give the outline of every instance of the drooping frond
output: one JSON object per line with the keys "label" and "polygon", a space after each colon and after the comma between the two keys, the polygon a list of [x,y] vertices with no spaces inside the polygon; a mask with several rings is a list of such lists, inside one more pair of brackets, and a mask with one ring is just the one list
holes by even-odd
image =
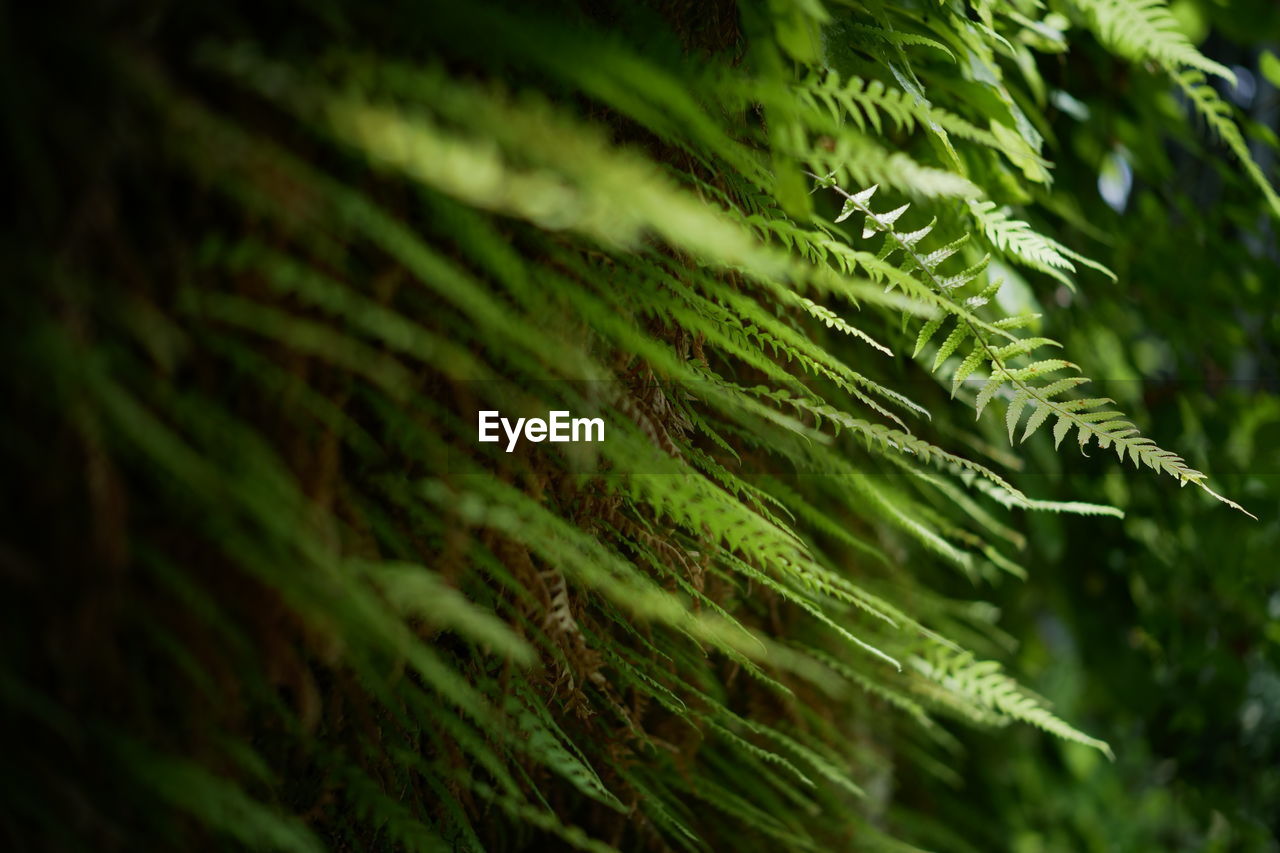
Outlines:
{"label": "drooping frond", "polygon": [[1003,673],[997,662],[976,660],[971,653],[939,648],[912,659],[912,663],[925,677],[942,685],[971,705],[971,709],[959,707],[981,720],[988,714],[994,714],[997,721],[1002,718],[1022,721],[1044,729],[1064,739],[1074,741],[1112,754],[1107,745],[1063,723],[1032,696],[1023,691],[1015,681]]}
{"label": "drooping frond", "polygon": [[1105,45],[1119,55],[1134,62],[1154,61],[1170,71],[1188,66],[1219,77],[1234,84],[1237,78],[1230,69],[1204,56],[1182,33],[1165,0],[1072,0],[1073,4],[1085,12],[1091,25]]}
{"label": "drooping frond", "polygon": [[1115,275],[1106,267],[1071,250],[1058,242],[1035,231],[1026,222],[1012,218],[1007,210],[997,208],[993,201],[970,201],[969,206],[970,213],[988,241],[1016,262],[1044,273],[1068,285],[1073,284],[1067,273],[1077,271],[1073,260],[1094,269],[1115,280]]}
{"label": "drooping frond", "polygon": [[869,206],[875,187],[851,195],[828,181],[819,184],[833,187],[845,198],[844,216],[860,213],[865,217],[862,239],[884,234],[883,260],[899,255],[902,270],[917,276],[939,296],[939,304],[954,315],[930,320],[921,329],[914,348],[917,355],[945,326],[950,330],[934,355],[932,369],[936,371],[955,355],[962,357],[949,371],[953,395],[970,376],[983,384],[975,402],[978,416],[999,392],[1009,399],[1005,421],[1011,443],[1024,413],[1029,412],[1020,440],[1025,441],[1052,417],[1055,447],[1074,429],[1082,452],[1094,440],[1103,450],[1113,446],[1122,463],[1127,452],[1135,467],[1145,466],[1178,479],[1179,484],[1193,483],[1228,506],[1247,513],[1242,507],[1209,488],[1205,474],[1192,468],[1177,454],[1163,449],[1141,434],[1136,426],[1112,407],[1110,398],[1063,398],[1066,393],[1089,381],[1087,377],[1060,375],[1080,371],[1077,365],[1062,358],[1042,358],[1044,348],[1061,346],[1045,337],[1016,338],[1006,330],[1015,323],[1000,321],[989,324],[975,319],[961,304],[979,308],[1000,284],[987,285],[981,292],[962,301],[953,296],[978,280],[986,266],[986,259],[956,273],[943,273],[939,267],[960,249],[956,241],[926,254],[918,247],[932,227],[902,233],[895,225],[907,209],[906,205],[878,214]]}
{"label": "drooping frond", "polygon": [[1263,193],[1273,215],[1280,220],[1280,195],[1255,160],[1235,118],[1233,109],[1206,80],[1204,74],[1197,70],[1188,70],[1175,73],[1174,77],[1179,87],[1215,135],[1222,140],[1237,158],[1254,185]]}
{"label": "drooping frond", "polygon": [[1073,0],[1074,4],[1085,12],[1090,23],[1104,43],[1120,56],[1136,62],[1150,61],[1168,73],[1198,114],[1239,160],[1253,184],[1263,193],[1273,215],[1280,220],[1280,195],[1255,160],[1246,143],[1232,108],[1206,80],[1206,75],[1216,76],[1234,86],[1238,85],[1235,73],[1221,64],[1205,57],[1181,32],[1165,0]]}

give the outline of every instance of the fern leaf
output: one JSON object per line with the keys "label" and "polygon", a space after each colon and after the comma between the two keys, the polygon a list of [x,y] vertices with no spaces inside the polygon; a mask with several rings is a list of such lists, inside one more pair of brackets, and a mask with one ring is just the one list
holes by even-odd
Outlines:
{"label": "fern leaf", "polygon": [[1224,66],[1207,58],[1197,50],[1180,30],[1165,0],[1072,0],[1073,4],[1084,11],[1091,25],[1103,43],[1118,54],[1133,61],[1153,60],[1171,72],[1186,66],[1220,77],[1235,85],[1235,74]]}

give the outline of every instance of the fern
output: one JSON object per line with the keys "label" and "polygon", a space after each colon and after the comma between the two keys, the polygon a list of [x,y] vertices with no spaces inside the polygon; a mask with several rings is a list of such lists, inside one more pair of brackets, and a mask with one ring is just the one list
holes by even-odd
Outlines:
{"label": "fern", "polygon": [[1255,160],[1233,116],[1233,110],[1206,81],[1202,72],[1195,70],[1175,73],[1175,79],[1179,87],[1215,134],[1225,143],[1242,165],[1251,180],[1262,192],[1273,216],[1280,217],[1280,197]]}
{"label": "fern", "polygon": [[1085,11],[1104,44],[1123,57],[1135,61],[1152,60],[1169,69],[1187,66],[1220,77],[1234,84],[1235,76],[1228,68],[1203,56],[1180,31],[1174,18],[1164,0],[1073,0],[1074,5]]}
{"label": "fern", "polygon": [[[13,500],[4,564],[15,579],[0,688],[18,743],[5,837],[72,848],[442,849],[917,849],[937,785],[957,778],[965,727],[1022,723],[1110,756],[1112,751],[1003,671],[1018,641],[998,623],[998,583],[1035,582],[1047,559],[1033,513],[1125,518],[1124,488],[1107,488],[1117,506],[1063,499],[1022,444],[1039,431],[1108,449],[1239,509],[1182,457],[1156,446],[1109,399],[1084,397],[1079,340],[1052,338],[1061,316],[1023,287],[1027,311],[1005,312],[992,259],[1038,271],[1082,291],[1101,302],[1142,267],[1116,250],[1112,270],[1077,250],[1092,228],[1071,171],[1098,140],[1065,144],[1038,56],[1075,50],[1063,16],[1038,3],[771,3],[692,11],[670,2],[627,13],[482,2],[421,10],[398,4],[378,16],[343,0],[291,17],[286,35],[270,13],[191,4],[81,38],[78,19],[48,30],[56,48],[12,68],[63,121],[35,121],[15,102],[14,138],[32,200],[9,246],[20,283],[6,293],[12,418],[2,444],[14,481],[42,484]],[[1072,3],[1109,50],[1168,75],[1276,212],[1280,203],[1227,104],[1203,75],[1232,75],[1193,47],[1157,0],[1077,0]],[[532,440],[512,449],[475,440],[477,412],[590,412],[607,423],[607,440],[574,446]],[[102,146],[86,146],[77,118],[110,114]]]}
{"label": "fern", "polygon": [[1060,737],[1100,749],[1110,755],[1110,747],[1070,727],[1054,716],[1038,702],[1019,688],[1016,683],[1001,672],[998,664],[992,662],[976,661],[970,653],[956,654],[947,650],[941,650],[928,656],[915,658],[912,662],[924,676],[949,688],[949,692],[974,704],[973,713],[979,717],[988,712],[998,714],[997,719],[1004,718],[1020,720],[1052,732]]}
{"label": "fern", "polygon": [[1206,75],[1213,75],[1235,86],[1237,82],[1234,72],[1200,53],[1177,28],[1177,24],[1164,0],[1072,0],[1085,12],[1102,41],[1119,55],[1134,61],[1150,61],[1168,73],[1199,115],[1239,160],[1254,185],[1263,193],[1273,215],[1280,218],[1280,196],[1254,159],[1233,116],[1233,110],[1206,81]]}
{"label": "fern", "polygon": [[[1159,448],[1119,412],[1109,408],[1110,398],[1061,399],[1063,394],[1090,380],[1081,376],[1046,378],[1079,368],[1073,363],[1059,358],[1033,358],[1045,346],[1061,346],[1043,337],[1015,339],[1008,343],[997,343],[992,333],[1005,331],[998,325],[981,324],[958,312],[947,336],[936,352],[932,369],[937,371],[951,356],[966,347],[968,352],[951,372],[953,396],[963,382],[982,369],[991,373],[978,397],[976,407],[978,416],[1003,385],[1012,396],[1006,411],[1005,422],[1011,443],[1024,411],[1030,411],[1020,440],[1025,441],[1051,418],[1057,418],[1053,430],[1055,447],[1074,429],[1082,452],[1093,439],[1103,450],[1113,446],[1122,463],[1127,452],[1136,468],[1142,465],[1175,478],[1182,484],[1192,483],[1231,507],[1254,517],[1236,503],[1218,494],[1205,482],[1206,475],[1188,466],[1179,455]],[[846,199],[845,215],[858,212],[866,216],[863,239],[882,232],[888,250],[880,252],[882,259],[900,251],[906,269],[915,272],[943,298],[974,282],[985,268],[985,260],[956,274],[946,275],[938,269],[957,249],[954,243],[926,255],[917,251],[917,245],[933,227],[900,234],[894,224],[906,212],[906,205],[878,215],[867,205],[876,187],[852,195],[834,186]],[[948,322],[944,319],[927,322],[917,337],[914,354],[918,354]],[[983,301],[991,290],[989,286],[977,298]],[[1020,358],[1029,363],[1014,366]]]}
{"label": "fern", "polygon": [[1109,269],[1036,232],[1026,222],[1010,218],[1009,211],[996,208],[995,202],[969,202],[970,212],[989,243],[1009,256],[1017,262],[1047,274],[1072,287],[1072,282],[1067,273],[1076,272],[1073,260],[1099,271],[1113,280],[1117,278]]}

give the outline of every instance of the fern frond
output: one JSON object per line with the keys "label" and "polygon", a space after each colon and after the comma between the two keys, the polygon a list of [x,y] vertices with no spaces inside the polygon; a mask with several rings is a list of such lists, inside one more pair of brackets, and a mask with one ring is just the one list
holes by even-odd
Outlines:
{"label": "fern frond", "polygon": [[800,103],[817,110],[823,107],[835,122],[850,120],[862,131],[885,132],[885,117],[894,123],[896,129],[910,131],[919,126],[937,126],[958,137],[996,149],[1000,145],[993,135],[959,116],[918,100],[901,90],[889,88],[879,80],[865,80],[854,76],[844,81],[836,71],[830,70],[819,76],[808,78],[796,86],[795,91]]}
{"label": "fern frond", "polygon": [[1121,56],[1135,62],[1153,61],[1171,73],[1188,66],[1222,78],[1234,85],[1236,81],[1234,73],[1223,65],[1207,58],[1194,47],[1182,32],[1164,0],[1072,0],[1073,4],[1083,11],[1103,44]]}
{"label": "fern frond", "polygon": [[[1253,517],[1238,504],[1220,495],[1206,484],[1206,475],[1190,467],[1179,455],[1159,448],[1154,442],[1141,436],[1137,428],[1119,412],[1109,409],[1107,399],[1059,400],[1061,393],[1088,380],[1084,377],[1061,378],[1045,383],[1041,379],[1066,370],[1077,370],[1076,365],[1061,359],[1038,359],[1022,366],[1011,366],[1010,361],[1022,356],[1028,357],[1046,344],[1057,345],[1048,339],[1022,339],[998,347],[991,339],[988,330],[957,313],[953,329],[934,359],[934,371],[964,343],[971,340],[971,349],[951,374],[953,394],[967,378],[982,368],[990,370],[993,379],[1009,385],[1014,394],[1006,421],[1011,438],[1024,408],[1031,403],[1037,408],[1026,424],[1023,440],[1030,436],[1051,416],[1058,417],[1054,429],[1055,447],[1075,427],[1082,451],[1094,439],[1104,449],[1113,446],[1122,462],[1127,452],[1136,466],[1144,465],[1178,480],[1180,484],[1193,483],[1222,503]],[[945,276],[937,268],[951,254],[946,248],[927,256],[919,254],[912,240],[902,238],[893,225],[905,208],[878,215],[869,208],[870,192],[851,194],[835,187],[846,200],[847,209],[866,215],[863,238],[882,233],[890,252],[901,252],[905,264],[941,295],[965,286],[976,279],[981,267],[973,267],[958,275]],[[917,350],[937,330],[927,327],[930,335],[917,340]]]}
{"label": "fern frond", "polygon": [[1233,71],[1201,54],[1177,28],[1177,24],[1164,0],[1072,0],[1083,10],[1102,41],[1120,56],[1138,62],[1150,60],[1170,75],[1201,117],[1238,159],[1250,179],[1263,194],[1274,216],[1280,219],[1280,195],[1254,159],[1233,116],[1233,110],[1206,81],[1205,75],[1217,76],[1234,86],[1238,83]]}
{"label": "fern frond", "polygon": [[1176,83],[1211,129],[1227,146],[1238,160],[1252,182],[1263,194],[1274,217],[1280,220],[1280,195],[1254,158],[1234,117],[1234,110],[1206,81],[1204,76],[1198,69],[1172,73]]}
{"label": "fern frond", "polygon": [[989,242],[1017,262],[1045,273],[1069,286],[1075,286],[1067,273],[1075,272],[1074,259],[1097,270],[1115,281],[1117,276],[1103,265],[1079,255],[1056,241],[1035,231],[1024,221],[1013,219],[1007,209],[998,209],[993,201],[969,201],[969,211]]}
{"label": "fern frond", "polygon": [[1016,719],[1038,727],[1061,738],[1098,749],[1114,760],[1114,756],[1108,744],[1085,734],[1061,720],[1001,671],[999,663],[976,660],[972,653],[936,648],[925,655],[912,658],[912,666],[926,678],[936,681],[973,704],[978,711],[995,714],[999,718]]}

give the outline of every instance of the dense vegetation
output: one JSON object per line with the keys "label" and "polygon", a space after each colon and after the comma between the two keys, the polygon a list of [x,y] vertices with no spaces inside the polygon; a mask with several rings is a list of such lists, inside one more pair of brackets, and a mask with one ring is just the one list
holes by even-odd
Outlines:
{"label": "dense vegetation", "polygon": [[[1276,299],[1280,9],[1267,0],[714,0],[710,2],[154,3],[10,4],[2,27],[7,156],[17,177],[5,239],[2,596],[0,843],[13,850],[1275,850],[1280,808],[1280,549]],[[602,416],[607,440],[596,444],[478,444],[477,411]]]}

